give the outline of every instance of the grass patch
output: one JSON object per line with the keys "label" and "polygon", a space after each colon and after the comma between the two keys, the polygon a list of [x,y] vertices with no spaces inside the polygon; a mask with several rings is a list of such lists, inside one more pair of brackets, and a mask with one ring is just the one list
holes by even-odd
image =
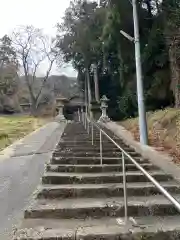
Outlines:
{"label": "grass patch", "polygon": [[[171,155],[176,163],[180,163],[180,109],[168,108],[166,109],[147,113],[148,131],[149,140],[149,144],[154,147],[161,151],[165,151]],[[139,119],[137,118],[131,118],[133,119],[128,119],[119,123],[132,133],[135,139],[139,141]]]}
{"label": "grass patch", "polygon": [[1,150],[13,143],[15,141],[25,136],[31,132],[35,130],[43,125],[49,121],[49,119],[45,118],[36,118],[29,116],[0,116],[0,150]]}

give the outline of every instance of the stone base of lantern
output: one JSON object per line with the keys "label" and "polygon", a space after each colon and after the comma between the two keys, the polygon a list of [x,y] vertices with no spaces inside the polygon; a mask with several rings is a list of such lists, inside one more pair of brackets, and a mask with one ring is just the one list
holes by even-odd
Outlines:
{"label": "stone base of lantern", "polygon": [[107,103],[109,100],[104,94],[103,97],[100,99],[101,103],[101,107],[100,108],[102,112],[102,114],[98,121],[98,122],[102,122],[105,123],[110,121],[110,120],[107,114],[107,110],[108,106]]}
{"label": "stone base of lantern", "polygon": [[92,116],[94,120],[98,120],[99,119],[101,115],[100,104],[98,102],[94,101],[95,102],[91,102],[91,108]]}
{"label": "stone base of lantern", "polygon": [[58,106],[59,110],[59,114],[56,116],[55,120],[59,122],[63,121],[67,121],[66,120],[63,113],[63,109],[64,105],[60,105]]}
{"label": "stone base of lantern", "polygon": [[65,117],[63,116],[65,115],[57,115],[55,118],[56,121],[59,122],[66,121]]}
{"label": "stone base of lantern", "polygon": [[106,123],[110,121],[111,121],[109,117],[107,116],[101,116],[98,121],[100,123]]}

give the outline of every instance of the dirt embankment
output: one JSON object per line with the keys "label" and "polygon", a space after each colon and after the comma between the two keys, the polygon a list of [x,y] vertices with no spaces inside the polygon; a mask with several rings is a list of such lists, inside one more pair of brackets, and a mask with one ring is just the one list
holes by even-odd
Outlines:
{"label": "dirt embankment", "polygon": [[[175,163],[180,164],[180,111],[179,109],[167,108],[169,109],[160,110],[153,112],[151,112],[147,113],[148,129],[149,141],[149,145],[153,146],[154,147],[159,151],[164,151],[168,153],[168,154],[172,156]],[[132,133],[135,139],[139,141],[139,133],[138,118],[132,118],[119,123]]]}

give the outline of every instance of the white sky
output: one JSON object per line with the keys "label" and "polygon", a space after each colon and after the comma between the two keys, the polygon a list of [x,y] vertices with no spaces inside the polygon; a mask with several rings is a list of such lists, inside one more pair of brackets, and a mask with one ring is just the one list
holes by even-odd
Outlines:
{"label": "white sky", "polygon": [[[51,35],[56,35],[56,30],[55,25],[56,27],[57,22],[60,22],[65,10],[69,5],[70,0],[0,0],[1,4],[0,25],[0,37],[6,34],[10,34],[14,28],[20,25],[32,25],[36,27],[44,29],[44,33]],[[72,67],[68,67],[58,72],[55,65],[52,74],[60,74],[64,73],[70,76],[74,76],[76,74]]]}

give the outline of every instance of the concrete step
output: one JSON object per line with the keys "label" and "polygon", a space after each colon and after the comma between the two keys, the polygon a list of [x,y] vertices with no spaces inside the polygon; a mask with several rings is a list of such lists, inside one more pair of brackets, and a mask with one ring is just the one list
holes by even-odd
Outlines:
{"label": "concrete step", "polygon": [[[71,198],[82,197],[80,198],[87,197],[94,197],[98,198],[107,197],[122,197],[124,193],[123,187],[123,183],[117,183],[113,184],[111,183],[107,183],[105,184],[84,184],[62,185],[64,184],[58,185],[53,185],[47,184],[49,185],[43,185],[39,186],[38,192],[37,194],[37,198],[50,198],[48,199],[62,198],[66,199]],[[137,183],[127,183],[127,192],[128,196],[145,196],[156,195],[160,194],[159,190],[151,183],[147,182],[141,182]],[[180,185],[173,181],[169,181],[167,182],[160,182],[161,185],[172,194],[180,194]]]}
{"label": "concrete step", "polygon": [[[51,162],[51,164],[63,164],[68,165],[66,164],[83,165],[81,164],[90,165],[95,164],[99,165],[101,161],[100,158],[101,157],[87,157],[89,156],[79,157],[72,156],[70,157],[52,157]],[[120,158],[114,157],[116,158],[107,157],[103,157],[103,164],[120,164],[122,163],[122,159],[119,157]],[[135,160],[139,163],[148,163],[150,162],[146,159],[141,158],[137,157],[134,157]],[[132,162],[126,157],[125,159],[127,164]]]}
{"label": "concrete step", "polygon": [[[83,151],[83,150],[82,148],[81,152],[71,151],[73,152],[67,151],[66,152],[60,151],[56,151],[53,153],[53,157],[69,157],[67,156],[84,157],[88,156],[95,157],[100,155],[100,153],[99,152],[89,151],[90,152]],[[112,152],[114,151],[106,152],[102,151],[103,156],[106,157],[113,157],[122,156],[122,153],[119,151]],[[127,152],[130,156],[135,157],[140,157],[140,154],[139,154],[135,152]]]}
{"label": "concrete step", "polygon": [[[99,172],[116,172],[114,171],[121,172],[122,170],[122,166],[121,164],[107,165],[73,165],[55,164],[49,164],[46,166],[46,170],[49,172],[76,172],[81,173],[85,172],[89,173],[90,172],[94,173]],[[146,164],[141,164],[142,167],[147,170],[156,170],[159,168],[149,163],[144,163]],[[133,164],[126,164],[126,170],[129,171],[137,171],[137,167]]]}
{"label": "concrete step", "polygon": [[[70,218],[79,219],[85,219],[88,217],[96,218],[109,217],[124,217],[124,199],[120,197],[116,198],[82,198],[66,199],[66,201],[59,199],[58,200],[40,199],[36,200],[24,213],[24,218],[49,218],[72,219]],[[178,211],[176,209],[164,196],[141,197],[135,196],[137,197],[128,197],[128,215],[132,217],[139,216],[157,216],[178,215]],[[176,195],[175,198],[180,201],[180,195]]]}
{"label": "concrete step", "polygon": [[[75,137],[71,136],[73,137],[70,136],[62,139],[64,142],[68,142],[71,141],[75,142],[80,143],[83,141],[84,142],[91,142],[92,140],[91,135],[90,135],[86,137]],[[104,139],[102,140],[104,144],[109,143],[113,144],[112,143],[111,141],[107,139]],[[99,137],[95,137],[97,138],[94,138],[94,141],[96,144],[100,142],[100,138]],[[118,142],[118,139],[112,139],[117,142]]]}
{"label": "concrete step", "polygon": [[[87,147],[83,147],[82,149],[82,146],[77,145],[70,147],[63,146],[65,147],[57,147],[55,151],[56,152],[82,152],[83,149],[83,152],[98,152],[99,154],[100,150],[100,146],[92,146],[94,145]],[[103,148],[103,152],[113,152],[118,151],[119,153],[119,149],[116,147],[112,147],[114,146],[110,147]],[[135,152],[135,150],[131,148],[127,147],[122,149],[125,151],[131,153],[131,152]]]}
{"label": "concrete step", "polygon": [[76,219],[34,219],[26,219],[19,230],[16,234],[14,240],[72,240],[77,239],[90,240],[94,239],[99,240],[121,240],[119,239],[128,240],[138,240],[142,239],[155,240],[176,240],[180,239],[180,217],[176,216],[165,217],[136,217],[132,218],[132,223],[128,226],[123,226],[124,218],[110,218],[93,219],[89,218],[84,220]]}
{"label": "concrete step", "polygon": [[[67,147],[64,145],[65,146],[61,147],[60,146],[56,148],[55,152],[72,151],[81,151],[79,152],[83,151],[81,150],[89,152],[90,150],[90,152],[93,151],[99,151],[100,147],[100,145],[96,146],[90,145],[92,146],[87,147],[83,147],[83,149],[81,145],[76,145],[71,147]],[[107,147],[102,150],[107,151],[112,151],[110,152],[114,151],[112,152],[116,151],[120,151],[119,150],[116,146],[110,146],[112,147]],[[124,147],[123,150],[129,152],[135,152],[135,150],[129,147]]]}
{"label": "concrete step", "polygon": [[[131,223],[124,226],[124,194],[122,168],[122,161],[121,156],[118,152],[113,143],[103,136],[103,162],[104,166],[100,166],[99,147],[99,137],[98,132],[94,132],[95,137],[93,147],[91,141],[91,133],[89,136],[80,123],[68,124],[52,158],[51,163],[47,165],[46,172],[42,178],[42,184],[38,189],[36,197],[29,208],[25,212],[24,216],[25,218],[21,227],[20,234],[18,231],[16,240],[72,240],[96,240],[138,240],[142,239],[155,240],[159,239],[164,240],[180,240],[180,216],[178,212],[174,207],[156,188],[132,163],[126,156],[125,158],[126,168],[128,206],[128,214],[131,218]],[[172,176],[166,174],[153,165],[146,159],[144,159],[131,148],[124,144],[122,140],[114,136],[111,132],[107,131],[109,135],[139,163],[166,189],[180,202],[180,185],[173,180]]]}
{"label": "concrete step", "polygon": [[[64,144],[65,143],[70,145],[72,144],[73,146],[74,142],[76,142],[80,144],[92,144],[92,141],[91,134],[88,139],[85,142],[83,138],[82,140],[80,139],[76,139],[72,137],[70,137],[67,139],[65,139],[61,138],[58,145]],[[108,145],[114,145],[112,141],[111,143],[111,141],[107,139],[108,140],[103,139],[103,143],[107,144]],[[127,145],[122,141],[124,140],[118,139],[116,139],[116,141],[117,143]],[[96,143],[97,141],[97,139],[95,138],[94,139]],[[99,142],[99,138],[98,137],[98,142]]]}
{"label": "concrete step", "polygon": [[[92,147],[92,142],[90,138],[89,141],[76,141],[78,140],[70,141],[62,141],[62,139],[58,146],[59,147],[74,147],[76,146],[84,148],[85,147]],[[111,147],[109,148],[116,146],[113,143],[109,142],[104,142],[103,140],[103,146],[104,148]],[[129,147],[126,144],[117,142],[118,143],[120,147],[124,148]],[[99,143],[100,144],[98,140],[98,142],[96,141],[95,140],[93,147],[99,147]]]}
{"label": "concrete step", "polygon": [[[42,179],[42,183],[45,184],[72,184],[79,183],[77,184],[105,183],[115,183],[122,182],[123,180],[123,175],[120,171],[120,173],[116,172],[94,173],[62,173],[52,172],[48,172],[43,175]],[[127,173],[126,171],[126,181],[129,182],[145,182],[149,180],[139,171],[131,171],[133,172],[128,171]],[[151,176],[155,178],[158,181],[166,181],[174,179],[169,175],[161,171],[150,171]]]}
{"label": "concrete step", "polygon": [[[73,132],[67,134],[62,136],[62,138],[75,137],[82,137],[80,136],[84,137],[88,137],[90,135],[91,137],[91,130],[89,131],[89,135],[87,131],[82,131],[74,134]],[[96,131],[95,130],[93,134],[96,138],[96,135],[98,138],[100,133]]]}
{"label": "concrete step", "polygon": [[[83,135],[88,134],[88,129],[83,128],[81,129],[76,129],[75,132],[73,128],[71,131],[64,133],[67,134],[63,136],[73,135],[71,134],[76,133],[76,135]],[[100,130],[95,128],[93,128],[94,135],[95,134],[99,134]],[[117,137],[118,136],[114,136],[116,135],[110,131],[108,133],[109,135]],[[91,133],[92,128],[90,126],[89,131],[90,129],[89,133]],[[103,129],[101,130],[103,130],[107,132],[107,130]]]}
{"label": "concrete step", "polygon": [[[87,140],[91,139],[92,135],[90,130],[89,135],[87,132],[79,134],[76,133],[76,134],[73,133],[65,135],[66,136],[62,136],[62,139],[65,141],[69,141],[71,139],[83,140],[87,139]],[[114,135],[109,134],[109,135],[111,138],[111,139],[119,141],[123,141],[124,140]],[[102,132],[102,139],[109,142],[110,141],[109,138],[107,138]],[[94,134],[96,133],[93,134],[95,140],[96,139],[100,139],[100,137],[99,133]]]}
{"label": "concrete step", "polygon": [[[85,135],[72,135],[74,134],[67,136],[66,137],[62,137],[63,141],[66,141],[73,140],[73,139],[78,141],[91,140],[91,134],[87,135],[89,134]],[[110,142],[110,141],[107,137],[102,134],[102,140],[105,142]],[[100,137],[99,136],[95,136],[94,140],[96,141],[100,141]],[[113,140],[116,141],[123,141],[121,140],[117,137],[113,137]]]}

